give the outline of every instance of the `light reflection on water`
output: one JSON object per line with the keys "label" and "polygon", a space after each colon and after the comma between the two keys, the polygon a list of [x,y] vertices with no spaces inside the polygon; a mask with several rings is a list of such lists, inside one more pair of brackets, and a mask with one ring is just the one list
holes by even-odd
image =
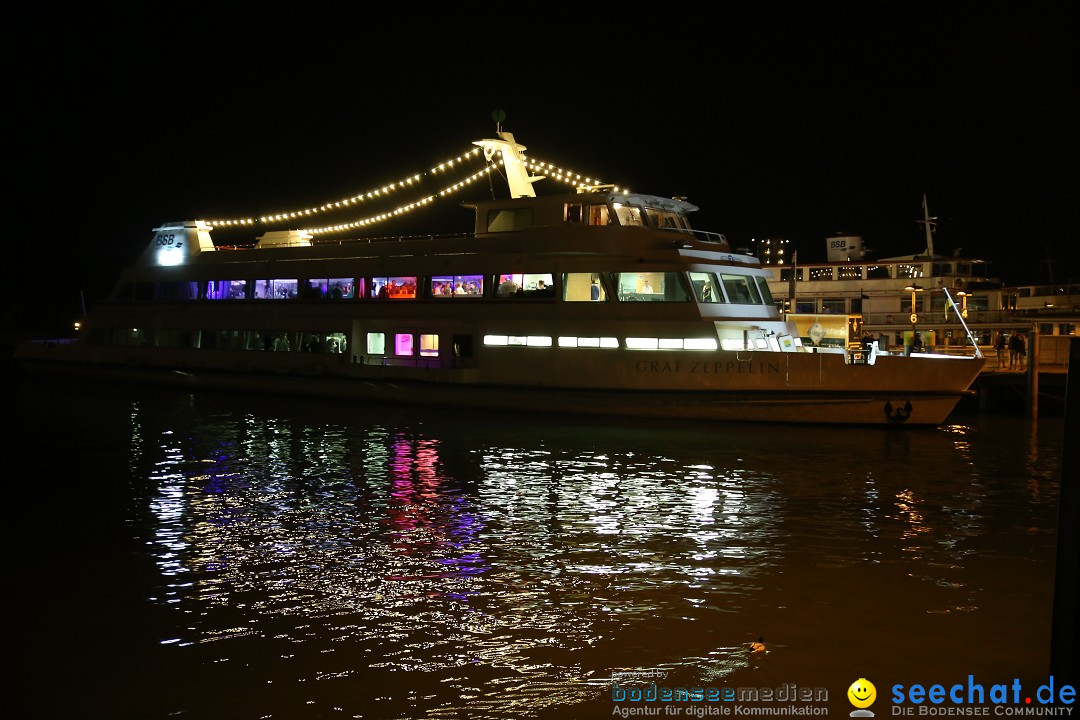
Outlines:
{"label": "light reflection on water", "polygon": [[[156,565],[156,575],[134,585],[155,610],[153,660],[171,669],[170,680],[129,690],[144,716],[229,717],[497,717],[610,715],[611,672],[621,668],[666,668],[673,684],[828,685],[843,707],[843,690],[856,677],[903,677],[919,672],[1038,675],[1045,671],[1060,443],[1051,421],[1032,434],[1026,421],[977,419],[932,431],[902,432],[551,420],[461,417],[418,420],[416,411],[386,411],[372,419],[313,404],[281,405],[245,398],[140,394],[112,401],[112,430],[129,438],[120,455],[132,474],[124,526],[131,544]],[[771,648],[764,658],[750,656],[746,645],[763,634]],[[943,636],[962,640],[942,653]]]}

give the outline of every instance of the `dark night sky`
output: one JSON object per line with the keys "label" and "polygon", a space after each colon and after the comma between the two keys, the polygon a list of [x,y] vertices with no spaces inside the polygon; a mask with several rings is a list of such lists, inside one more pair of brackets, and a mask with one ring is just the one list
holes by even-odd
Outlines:
{"label": "dark night sky", "polygon": [[716,4],[705,14],[655,5],[635,11],[606,5],[577,17],[575,8],[535,7],[535,16],[504,14],[494,6],[455,5],[440,16],[421,4],[377,16],[259,19],[252,16],[68,17],[66,31],[30,31],[36,41],[9,60],[9,106],[18,110],[11,141],[15,162],[16,267],[24,301],[14,309],[19,325],[38,311],[73,312],[82,289],[90,303],[109,289],[120,268],[138,256],[158,223],[196,217],[248,215],[334,199],[420,171],[493,133],[492,109],[506,110],[506,127],[537,157],[658,195],[683,195],[700,207],[695,227],[725,233],[738,247],[754,237],[787,237],[805,260],[825,259],[825,237],[837,232],[862,235],[878,257],[919,252],[922,193],[940,222],[935,250],[989,258],[997,275],[1010,282],[1047,281],[1049,255],[1057,282],[1077,275],[1073,247],[1075,128],[1075,43],[1062,4],[1003,9],[987,4],[954,5],[945,13],[931,4],[906,3],[796,16],[767,5],[753,15]]}

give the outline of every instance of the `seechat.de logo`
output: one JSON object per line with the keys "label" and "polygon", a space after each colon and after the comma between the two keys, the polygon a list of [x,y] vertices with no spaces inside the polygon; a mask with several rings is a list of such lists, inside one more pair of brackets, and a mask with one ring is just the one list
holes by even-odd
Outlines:
{"label": "seechat.de logo", "polygon": [[860,678],[850,685],[847,692],[847,696],[852,705],[857,708],[850,713],[850,717],[874,717],[874,713],[868,709],[874,702],[876,698],[876,688],[871,682],[864,678]]}

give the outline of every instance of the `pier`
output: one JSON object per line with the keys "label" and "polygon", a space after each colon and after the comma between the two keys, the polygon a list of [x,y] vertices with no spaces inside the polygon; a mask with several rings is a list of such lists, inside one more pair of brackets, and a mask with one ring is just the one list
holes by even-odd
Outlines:
{"label": "pier", "polygon": [[[1002,410],[1020,412],[1034,416],[1041,414],[1060,414],[1064,413],[1071,340],[1075,340],[1074,336],[1036,335],[1032,337],[1027,355],[1021,358],[1020,364],[1012,367],[1007,353],[1001,362],[992,347],[980,347],[989,360],[972,387],[975,407],[979,410]],[[971,410],[972,402],[963,404]]]}

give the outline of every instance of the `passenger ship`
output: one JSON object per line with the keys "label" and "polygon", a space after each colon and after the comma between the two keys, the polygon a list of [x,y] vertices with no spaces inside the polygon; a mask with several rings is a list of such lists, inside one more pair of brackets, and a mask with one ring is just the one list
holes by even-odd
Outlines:
{"label": "passenger ship", "polygon": [[114,291],[85,317],[75,342],[22,343],[15,354],[24,366],[37,371],[235,391],[268,391],[364,401],[440,405],[515,413],[527,411],[729,421],[914,426],[941,425],[986,363],[976,346],[969,357],[882,351],[878,346],[806,347],[776,307],[767,282],[772,274],[753,256],[733,252],[724,236],[692,229],[687,216],[698,208],[685,200],[641,194],[605,185],[583,184],[572,194],[537,196],[533,185],[542,178],[511,133],[498,129],[496,138],[474,142],[488,166],[506,177],[510,197],[464,204],[475,212],[475,231],[465,236],[343,240],[322,229],[266,231],[252,247],[214,245],[214,221],[171,222],[158,227],[140,259],[123,273]]}

